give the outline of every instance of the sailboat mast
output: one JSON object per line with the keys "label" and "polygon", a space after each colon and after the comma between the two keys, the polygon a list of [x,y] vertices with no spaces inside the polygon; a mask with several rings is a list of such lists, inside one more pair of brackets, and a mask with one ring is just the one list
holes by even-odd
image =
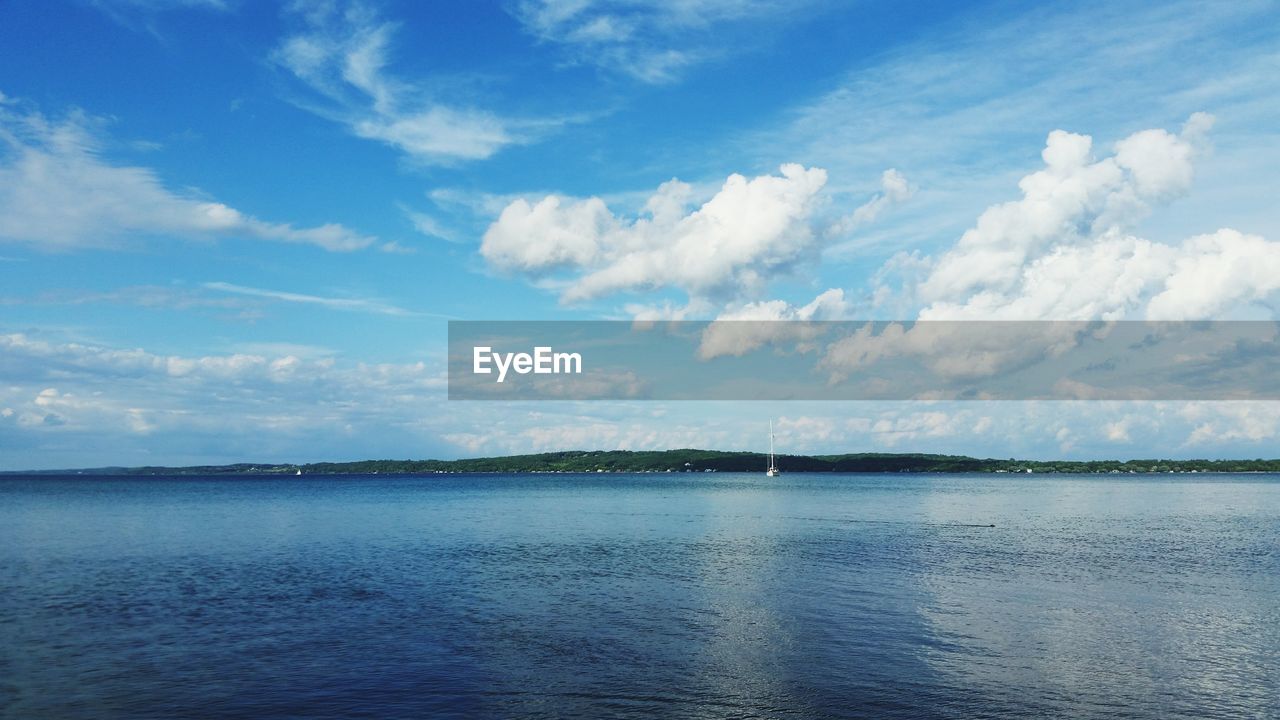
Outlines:
{"label": "sailboat mast", "polygon": [[768,466],[765,473],[769,477],[776,477],[779,471],[776,466],[774,451],[774,435],[772,417],[769,422],[769,445]]}
{"label": "sailboat mast", "polygon": [[774,456],[774,435],[772,421],[770,419],[770,439],[769,462],[769,468],[771,469],[775,467]]}

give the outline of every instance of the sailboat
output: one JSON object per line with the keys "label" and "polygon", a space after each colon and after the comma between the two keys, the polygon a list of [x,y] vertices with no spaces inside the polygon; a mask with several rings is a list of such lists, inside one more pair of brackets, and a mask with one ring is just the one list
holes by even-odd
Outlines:
{"label": "sailboat", "polygon": [[768,460],[768,466],[766,472],[766,477],[774,477],[779,476],[780,472],[776,465],[774,453],[774,437],[772,421],[770,419],[770,444]]}

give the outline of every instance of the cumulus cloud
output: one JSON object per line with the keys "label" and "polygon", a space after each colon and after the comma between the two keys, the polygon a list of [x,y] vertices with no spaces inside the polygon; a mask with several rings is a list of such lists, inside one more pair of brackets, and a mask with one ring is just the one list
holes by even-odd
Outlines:
{"label": "cumulus cloud", "polygon": [[624,309],[634,322],[637,327],[648,327],[658,322],[676,322],[707,317],[716,314],[716,306],[704,299],[693,299],[683,305],[667,300],[657,304],[631,303],[624,305]]}
{"label": "cumulus cloud", "polygon": [[1147,316],[1162,319],[1187,319],[1212,318],[1241,305],[1266,299],[1280,289],[1280,243],[1271,242],[1255,235],[1247,235],[1231,229],[1223,229],[1214,233],[1195,236],[1183,243],[1173,260],[1171,273],[1164,279],[1163,287],[1147,304]]}
{"label": "cumulus cloud", "polygon": [[939,380],[977,380],[1029,367],[1072,350],[1093,331],[1080,323],[980,323],[931,322],[909,324],[889,323],[880,328],[869,322],[824,347],[817,368],[829,374],[830,382],[840,382],[859,370],[899,362],[919,362]]}
{"label": "cumulus cloud", "polygon": [[[1188,193],[1194,177],[1194,159],[1203,151],[1212,117],[1197,112],[1177,135],[1160,129],[1141,130],[1115,143],[1111,156],[1095,159],[1092,138],[1059,130],[1050,133],[1042,155],[1045,167],[1021,179],[1022,199],[990,206],[952,248],[935,257],[899,253],[877,276],[878,287],[872,295],[878,305],[917,309],[920,320],[1185,320],[1236,317],[1252,303],[1265,303],[1280,287],[1280,244],[1227,228],[1169,245],[1135,236],[1135,225],[1160,205]],[[1059,323],[985,324],[943,323],[890,324],[879,331],[868,325],[827,345],[817,366],[837,382],[858,370],[895,357],[917,359],[938,376],[959,379],[992,376],[1060,355],[1084,339],[1077,326]],[[1096,388],[1064,381],[1056,389],[1083,398],[1096,397]],[[884,278],[902,277],[903,292],[891,291]],[[1111,439],[1124,437],[1128,423],[1112,426]]]}
{"label": "cumulus cloud", "polygon": [[716,322],[737,321],[805,321],[841,319],[847,312],[848,306],[842,289],[830,289],[821,293],[805,306],[796,307],[780,300],[764,301],[749,303],[728,309],[717,316]]}
{"label": "cumulus cloud", "polygon": [[1045,167],[1021,179],[1022,198],[989,207],[951,249],[927,261],[927,273],[907,288],[921,305],[920,319],[1119,319],[1131,317],[1172,320],[1213,318],[1266,298],[1280,288],[1280,244],[1227,228],[1172,244],[1153,241],[1134,235],[1135,226],[1155,208],[1189,192],[1195,162],[1213,118],[1197,112],[1177,135],[1160,129],[1141,130],[1117,142],[1110,155],[1097,160],[1091,137],[1057,130],[1050,133],[1042,155]]}
{"label": "cumulus cloud", "polygon": [[0,335],[0,370],[7,382],[0,390],[0,406],[8,409],[7,420],[30,432],[83,436],[95,442],[124,435],[166,433],[184,442],[202,443],[225,437],[238,438],[229,451],[236,454],[266,438],[292,437],[302,433],[322,433],[331,438],[343,435],[343,427],[374,422],[384,434],[413,421],[425,402],[441,397],[444,386],[443,369],[424,363],[342,363],[330,356],[309,357],[291,353],[272,355],[246,352],[187,356],[159,354],[138,348],[124,349],[81,343],[52,341],[23,334]]}
{"label": "cumulus cloud", "polygon": [[818,249],[818,238],[809,224],[826,179],[825,171],[788,163],[779,174],[749,178],[731,175],[714,197],[690,212],[691,186],[677,180],[664,183],[646,204],[643,217],[631,220],[615,216],[598,197],[579,201],[552,195],[532,204],[522,198],[509,204],[484,235],[480,253],[494,268],[544,277],[565,271],[561,296],[563,302],[583,301],[622,291],[644,291],[675,287],[694,298],[728,298],[757,296],[771,273],[786,272]]}
{"label": "cumulus cloud", "polygon": [[1103,427],[1108,440],[1119,443],[1128,443],[1132,441],[1130,435],[1130,418],[1125,418],[1107,424]]}
{"label": "cumulus cloud", "polygon": [[583,449],[605,448],[630,451],[661,450],[683,447],[722,447],[731,437],[731,433],[708,428],[691,422],[674,425],[639,421],[613,421],[587,415],[566,414],[550,416],[537,412],[520,427],[501,433],[464,431],[447,433],[443,438],[470,454],[516,454]]}
{"label": "cumulus cloud", "polygon": [[302,81],[324,101],[323,106],[303,105],[346,125],[355,136],[388,144],[420,162],[440,164],[488,158],[506,146],[527,142],[558,121],[510,119],[466,104],[445,102],[409,82],[388,73],[388,53],[397,24],[381,19],[373,9],[360,2],[311,2],[299,0],[290,5],[289,16],[300,22],[301,30],[283,40],[272,55],[274,61]]}
{"label": "cumulus cloud", "polygon": [[998,414],[979,403],[789,403],[784,412],[774,403],[596,403],[559,402],[507,405],[495,416],[490,403],[445,405],[443,366],[428,362],[368,364],[285,345],[220,354],[182,356],[9,334],[0,337],[0,464],[11,469],[32,467],[451,456],[600,448],[661,449],[688,447],[760,450],[767,441],[765,417],[775,416],[779,448],[796,453],[859,452],[874,449],[965,453],[983,456],[1049,457],[1069,450],[1079,457],[1114,456],[1122,427],[1133,448],[1166,447],[1172,456],[1202,456],[1207,452],[1264,455],[1280,435],[1280,412],[1276,403],[1248,402],[1203,403],[1002,403]]}
{"label": "cumulus cloud", "polygon": [[1231,445],[1245,452],[1264,452],[1280,433],[1280,414],[1273,403],[1194,403],[1182,408],[1170,403],[1145,403],[1135,412],[1133,403],[1001,402],[998,413],[983,403],[861,403],[855,404],[789,403],[782,413],[775,404],[733,402],[731,411],[697,404],[674,404],[650,415],[649,409],[618,413],[622,404],[609,404],[608,409],[585,415],[578,404],[546,403],[536,411],[504,413],[500,433],[477,428],[453,429],[445,438],[468,454],[476,455],[604,448],[647,450],[695,447],[761,451],[767,448],[767,417],[773,413],[777,447],[784,452],[814,454],[879,451],[922,451],[968,454],[983,457],[1064,457],[1082,459],[1116,456],[1132,449],[1138,458],[1152,455],[1142,448],[1165,447],[1164,457],[1203,457],[1207,446],[1215,450],[1214,433],[1225,433]]}
{"label": "cumulus cloud", "polygon": [[167,188],[153,169],[113,164],[103,157],[102,122],[77,111],[62,120],[50,120],[36,111],[22,112],[17,102],[0,103],[0,239],[28,243],[49,249],[108,246],[127,236],[240,237],[315,245],[330,251],[353,251],[373,244],[376,240],[337,224],[303,227],[261,220],[192,192],[178,192]]}
{"label": "cumulus cloud", "polygon": [[888,415],[877,420],[871,425],[870,432],[877,435],[881,446],[894,447],[904,442],[925,439],[945,438],[960,435],[981,435],[991,428],[991,418],[978,413],[961,411],[953,413],[929,410],[904,413],[896,416]]}
{"label": "cumulus cloud", "polygon": [[890,168],[883,173],[881,179],[881,192],[847,216],[841,218],[828,229],[828,234],[835,236],[844,235],[875,221],[890,208],[911,198],[916,190],[898,170]]}
{"label": "cumulus cloud", "polygon": [[[241,354],[195,357],[157,355],[140,349],[115,349],[77,343],[56,343],[19,334],[0,335],[0,346],[10,362],[39,359],[54,377],[81,374],[99,377],[122,377],[152,375],[176,378],[193,377],[216,381],[257,379],[272,380],[295,375],[299,367],[298,359],[291,356],[272,359],[257,355]],[[321,360],[312,365],[313,369],[331,365],[331,360]]]}
{"label": "cumulus cloud", "polygon": [[1184,444],[1189,447],[1215,446],[1224,443],[1273,443],[1280,435],[1280,403],[1268,402],[1234,402],[1230,403],[1186,403],[1176,413],[1184,420],[1193,424],[1194,428],[1187,437]]}
{"label": "cumulus cloud", "polygon": [[840,319],[848,313],[848,304],[841,289],[831,289],[819,294],[812,302],[798,308],[784,301],[776,300],[749,303],[726,310],[703,329],[697,352],[699,359],[708,360],[723,356],[740,356],[766,345],[787,345],[792,350],[806,352],[815,348],[814,341],[826,333],[826,326],[812,322]]}
{"label": "cumulus cloud", "polygon": [[942,402],[832,404],[794,402],[781,411],[775,403],[732,403],[732,408],[676,403],[649,417],[648,407],[618,414],[621,403],[586,415],[578,404],[546,403],[536,411],[504,413],[500,433],[477,428],[453,429],[445,438],[468,454],[479,455],[577,449],[615,448],[649,450],[695,447],[761,451],[767,448],[767,417],[773,414],[777,446],[782,452],[813,454],[878,451],[959,453],[983,457],[1101,458],[1132,451],[1136,457],[1151,457],[1151,447],[1165,447],[1164,457],[1204,457],[1205,449],[1264,453],[1280,434],[1280,412],[1275,403],[1245,402],[1174,404],[1144,402],[1137,411],[1132,403],[1100,402],[1003,402],[996,413],[989,404]]}

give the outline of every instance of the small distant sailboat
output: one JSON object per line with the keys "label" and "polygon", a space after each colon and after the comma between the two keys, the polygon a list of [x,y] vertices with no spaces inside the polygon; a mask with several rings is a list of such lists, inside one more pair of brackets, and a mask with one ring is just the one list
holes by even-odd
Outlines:
{"label": "small distant sailboat", "polygon": [[296,476],[301,476],[303,473],[301,469],[298,469],[296,472]]}
{"label": "small distant sailboat", "polygon": [[776,465],[774,450],[774,435],[772,421],[770,419],[770,444],[768,460],[768,466],[766,472],[766,477],[774,477],[779,476],[780,472]]}

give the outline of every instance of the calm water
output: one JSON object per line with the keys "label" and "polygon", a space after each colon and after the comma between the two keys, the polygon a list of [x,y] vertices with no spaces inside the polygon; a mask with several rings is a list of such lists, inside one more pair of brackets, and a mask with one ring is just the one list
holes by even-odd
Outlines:
{"label": "calm water", "polygon": [[41,718],[304,717],[1029,717],[1280,718],[1280,478],[1254,475],[1135,478],[967,476],[700,475],[172,479],[0,479],[0,716]]}

